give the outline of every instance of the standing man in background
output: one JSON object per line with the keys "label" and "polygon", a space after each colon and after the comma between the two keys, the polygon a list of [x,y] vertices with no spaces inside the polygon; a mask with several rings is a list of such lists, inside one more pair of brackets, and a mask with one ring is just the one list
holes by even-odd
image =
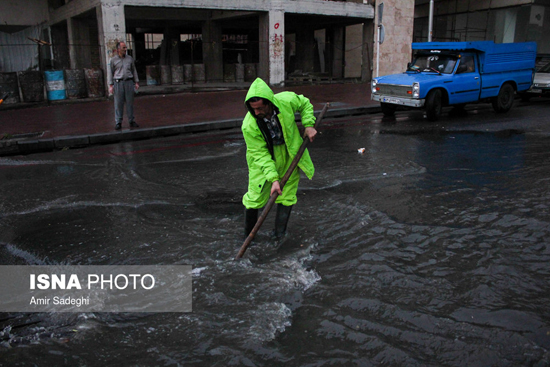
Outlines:
{"label": "standing man in background", "polygon": [[110,60],[108,74],[109,93],[114,94],[115,114],[115,130],[120,130],[123,118],[124,103],[126,102],[126,106],[127,116],[130,127],[138,127],[138,125],[134,120],[133,101],[134,103],[134,93],[139,89],[139,80],[135,65],[134,59],[129,55],[127,55],[127,45],[123,42],[118,42],[116,45],[117,54]]}

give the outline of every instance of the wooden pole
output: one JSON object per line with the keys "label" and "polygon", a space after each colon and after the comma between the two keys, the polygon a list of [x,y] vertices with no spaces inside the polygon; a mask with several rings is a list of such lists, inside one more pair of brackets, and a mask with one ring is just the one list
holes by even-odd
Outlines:
{"label": "wooden pole", "polygon": [[[275,191],[271,196],[258,219],[256,224],[241,247],[235,259],[240,259],[243,255],[266,218],[269,212],[273,206],[279,194]],[[309,138],[304,134],[304,138],[302,144],[288,169],[283,177],[279,182],[281,190],[282,191],[286,183],[297,166],[309,142]],[[321,122],[330,104],[326,103],[315,123],[314,127],[317,129]]]}

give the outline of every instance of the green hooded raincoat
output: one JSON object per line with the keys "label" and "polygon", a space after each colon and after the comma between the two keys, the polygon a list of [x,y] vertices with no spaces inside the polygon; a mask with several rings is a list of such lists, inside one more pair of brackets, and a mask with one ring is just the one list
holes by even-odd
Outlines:
{"label": "green hooded raincoat", "polygon": [[[248,209],[262,208],[268,202],[272,183],[282,178],[298,151],[303,141],[295,120],[295,112],[300,112],[303,127],[314,126],[315,120],[313,107],[308,98],[288,91],[275,94],[262,79],[257,78],[252,84],[246,96],[245,103],[249,111],[243,120],[242,129],[247,148],[246,157],[249,170],[249,180],[248,191],[243,198],[243,204]],[[285,143],[281,145],[270,146],[247,102],[251,97],[259,97],[264,98],[272,102],[279,112],[277,116],[281,125]],[[296,194],[300,175],[297,168],[291,176],[276,201],[286,206],[294,205],[297,201]],[[307,148],[297,165],[310,180],[314,173],[314,167]]]}

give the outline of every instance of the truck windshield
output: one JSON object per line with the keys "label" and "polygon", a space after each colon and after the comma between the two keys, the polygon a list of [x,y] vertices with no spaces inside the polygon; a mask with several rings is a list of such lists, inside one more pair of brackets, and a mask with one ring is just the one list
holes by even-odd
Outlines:
{"label": "truck windshield", "polygon": [[457,58],[453,56],[447,55],[432,55],[417,55],[413,62],[409,66],[408,71],[427,72],[435,72],[439,73],[448,74],[452,73],[457,62]]}

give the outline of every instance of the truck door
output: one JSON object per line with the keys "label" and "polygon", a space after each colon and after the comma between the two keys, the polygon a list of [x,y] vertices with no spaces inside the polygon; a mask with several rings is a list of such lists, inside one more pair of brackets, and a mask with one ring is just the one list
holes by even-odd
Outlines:
{"label": "truck door", "polygon": [[463,54],[460,59],[454,76],[451,81],[447,86],[450,93],[449,98],[449,104],[458,104],[478,101],[480,96],[481,81],[475,54]]}

